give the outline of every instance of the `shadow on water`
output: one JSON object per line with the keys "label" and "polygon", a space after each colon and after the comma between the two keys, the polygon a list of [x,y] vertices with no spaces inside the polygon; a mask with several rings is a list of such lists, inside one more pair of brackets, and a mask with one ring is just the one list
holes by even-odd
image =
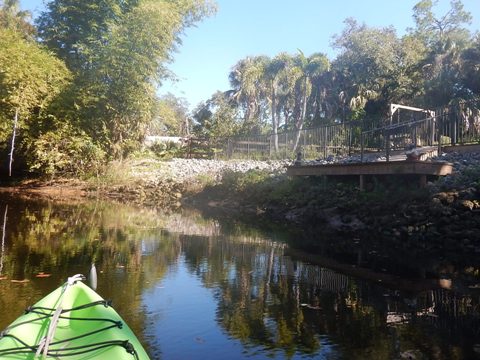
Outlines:
{"label": "shadow on water", "polygon": [[2,227],[0,268],[0,310],[0,328],[4,328],[28,306],[57,287],[66,277],[76,273],[88,274],[92,261],[96,265],[98,276],[98,292],[105,298],[112,299],[115,307],[143,342],[153,359],[196,358],[221,359],[313,358],[328,359],[475,359],[480,351],[480,290],[466,286],[460,289],[452,282],[441,282],[428,271],[419,272],[412,267],[392,266],[395,270],[410,269],[402,276],[386,271],[389,265],[369,249],[360,245],[348,251],[340,251],[342,243],[326,242],[320,247],[316,246],[317,254],[297,249],[302,237],[313,234],[289,233],[263,225],[256,227],[244,224],[235,219],[223,220],[202,217],[198,212],[187,210],[179,214],[101,202],[59,203],[2,196],[0,200],[0,219]]}

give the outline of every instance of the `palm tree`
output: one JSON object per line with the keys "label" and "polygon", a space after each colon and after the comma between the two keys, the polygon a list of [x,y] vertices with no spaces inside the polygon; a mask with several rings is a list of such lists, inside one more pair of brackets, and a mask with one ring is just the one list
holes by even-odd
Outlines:
{"label": "palm tree", "polygon": [[259,118],[261,111],[262,101],[265,97],[265,90],[263,78],[265,71],[265,67],[269,60],[266,56],[258,56],[256,57],[248,57],[245,59],[239,61],[233,68],[229,76],[229,79],[234,91],[232,96],[239,105],[243,107],[244,111],[244,121],[246,124],[250,124]]}
{"label": "palm tree", "polygon": [[282,76],[285,77],[285,69],[288,67],[289,55],[284,53],[277,56],[266,64],[264,76],[267,86],[270,91],[270,97],[269,99],[271,107],[271,111],[272,131],[273,137],[274,149],[276,153],[279,151],[278,138],[279,117],[277,105],[278,102],[277,99],[280,83]]}
{"label": "palm tree", "polygon": [[447,105],[453,99],[462,97],[461,88],[458,81],[461,77],[460,71],[462,63],[462,52],[465,46],[465,43],[454,38],[451,38],[443,43],[439,43],[433,51],[426,58],[422,67],[425,80],[426,101],[428,105],[437,107]]}
{"label": "palm tree", "polygon": [[464,88],[468,89],[474,96],[479,97],[480,95],[480,37],[477,37],[476,42],[472,44],[472,46],[464,50],[461,56],[461,75]]}
{"label": "palm tree", "polygon": [[306,118],[307,106],[308,99],[311,93],[312,85],[312,79],[319,76],[329,70],[330,64],[326,55],[320,53],[316,53],[307,58],[300,49],[298,54],[295,58],[295,64],[301,74],[298,80],[297,87],[299,91],[299,95],[297,98],[299,102],[299,111],[296,123],[296,128],[297,132],[293,148],[293,153],[297,150],[300,137]]}

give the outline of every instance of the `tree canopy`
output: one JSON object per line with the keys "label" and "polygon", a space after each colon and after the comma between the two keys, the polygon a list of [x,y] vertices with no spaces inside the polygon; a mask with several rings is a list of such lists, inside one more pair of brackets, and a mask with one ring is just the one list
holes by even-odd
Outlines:
{"label": "tree canopy", "polygon": [[17,128],[20,136],[23,140],[23,145],[27,146],[46,126],[48,108],[57,95],[63,91],[70,81],[70,74],[63,62],[55,57],[49,52],[35,43],[24,39],[22,33],[9,28],[0,28],[0,79],[0,152],[4,161],[7,150],[7,146],[12,140],[12,129]]}
{"label": "tree canopy", "polygon": [[[162,81],[171,75],[165,65],[172,60],[173,54],[181,44],[181,37],[186,28],[194,25],[215,12],[215,4],[207,0],[97,0],[74,1],[70,0],[52,0],[46,4],[46,9],[37,20],[35,26],[29,23],[29,13],[20,11],[18,1],[9,0],[0,3],[0,107],[0,116],[13,122],[14,112],[19,111],[21,128],[29,127],[29,133],[23,131],[21,138],[20,157],[28,160],[30,170],[60,169],[64,161],[54,160],[68,158],[74,153],[85,153],[81,149],[95,147],[104,152],[108,158],[121,158],[141,146],[144,137],[157,117],[159,99],[156,92]],[[8,122],[2,121],[0,133],[4,153],[13,134]],[[52,139],[58,140],[59,133],[63,137],[71,139],[72,149],[67,142],[60,147],[50,146]],[[52,165],[38,166],[38,163],[52,161]]]}
{"label": "tree canopy", "polygon": [[320,53],[307,55],[299,50],[296,54],[280,53],[272,58],[265,56],[250,56],[237,62],[229,75],[232,96],[241,116],[236,120],[255,129],[255,124],[266,124],[265,119],[271,119],[269,127],[259,126],[275,135],[279,129],[300,131],[303,127],[363,119],[371,119],[377,123],[388,118],[389,103],[401,103],[419,107],[438,107],[464,100],[477,99],[480,95],[478,85],[480,67],[478,35],[470,32],[466,27],[471,21],[471,15],[465,11],[461,0],[451,0],[450,9],[444,14],[436,14],[437,1],[421,0],[411,9],[415,26],[400,37],[393,27],[378,28],[359,23],[354,18],[347,18],[342,32],[333,36],[332,45],[338,54],[333,60]]}
{"label": "tree canopy", "polygon": [[87,0],[80,3],[70,0],[55,0],[48,5],[48,9],[38,20],[39,34],[43,42],[65,61],[73,73],[77,75],[74,83],[75,105],[72,117],[94,138],[102,142],[110,155],[118,159],[138,147],[155,115],[157,98],[156,89],[169,74],[164,65],[171,60],[172,54],[181,42],[180,37],[183,31],[214,11],[214,6],[206,0],[177,0],[173,1],[133,0],[109,0],[99,1]]}

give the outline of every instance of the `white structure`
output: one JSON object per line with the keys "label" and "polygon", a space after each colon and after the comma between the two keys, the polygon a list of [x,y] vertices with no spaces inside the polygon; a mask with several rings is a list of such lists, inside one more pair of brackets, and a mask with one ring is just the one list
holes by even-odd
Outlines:
{"label": "white structure", "polygon": [[181,137],[169,136],[146,136],[144,143],[145,147],[149,147],[156,143],[173,143],[181,145],[183,145],[185,141],[185,139]]}

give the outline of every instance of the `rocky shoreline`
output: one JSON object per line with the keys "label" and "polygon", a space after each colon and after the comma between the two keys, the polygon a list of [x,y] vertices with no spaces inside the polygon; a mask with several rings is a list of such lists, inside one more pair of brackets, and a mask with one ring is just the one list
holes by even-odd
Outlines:
{"label": "rocky shoreline", "polygon": [[[168,208],[177,208],[183,205],[185,196],[201,192],[208,186],[221,183],[225,174],[233,173],[242,174],[253,170],[278,175],[285,174],[286,167],[291,161],[257,161],[253,160],[237,161],[229,161],[198,159],[173,159],[169,161],[163,161],[152,159],[145,159],[138,161],[134,161],[127,165],[129,182],[123,184],[108,186],[100,190],[99,194],[110,198],[133,203],[140,205]],[[94,186],[92,190],[97,191]]]}
{"label": "rocky shoreline", "polygon": [[249,218],[272,220],[280,224],[290,224],[301,231],[299,247],[316,253],[324,251],[330,256],[334,253],[350,253],[353,257],[356,252],[362,250],[368,254],[363,256],[363,261],[383,263],[382,267],[388,267],[403,259],[408,259],[424,265],[427,272],[438,274],[460,268],[462,273],[475,274],[480,272],[477,259],[480,254],[480,153],[450,153],[443,154],[434,160],[451,162],[454,166],[453,174],[427,184],[427,189],[387,187],[367,192],[359,191],[355,184],[336,183],[325,190],[318,180],[314,178],[293,180],[293,188],[279,196],[277,189],[289,183],[282,171],[273,176],[270,186],[248,187],[238,193],[228,184],[218,184],[188,199],[187,203],[206,208],[206,212],[218,215],[229,213]]}
{"label": "rocky shoreline", "polygon": [[424,271],[438,274],[459,271],[470,276],[480,276],[480,270],[477,259],[480,253],[480,153],[450,153],[439,156],[437,160],[452,162],[455,173],[428,184],[427,189],[392,187],[384,187],[371,191],[360,191],[355,183],[333,183],[326,189],[318,178],[289,179],[286,175],[286,166],[292,163],[288,161],[228,161],[181,159],[166,161],[151,159],[132,160],[121,165],[122,179],[112,183],[110,178],[101,183],[72,181],[58,181],[47,183],[30,183],[7,189],[7,191],[49,197],[56,199],[91,197],[100,197],[144,206],[165,208],[194,207],[200,209],[207,215],[219,216],[258,222],[262,220],[288,226],[298,232],[298,247],[328,256],[349,254],[350,262],[377,264],[381,269],[390,267],[400,261],[404,267],[406,259],[426,267]]}
{"label": "rocky shoreline", "polygon": [[[290,180],[286,176],[286,166],[291,165],[292,161],[257,161],[253,160],[231,161],[188,159],[174,159],[167,161],[152,159],[131,160],[122,166],[124,180],[114,183],[99,184],[76,181],[57,181],[48,183],[27,183],[19,187],[7,188],[11,191],[45,195],[52,197],[102,197],[144,206],[167,208],[177,208],[183,206],[196,206],[224,212],[252,214],[280,222],[286,222],[302,227],[314,227],[319,224],[326,231],[346,233],[368,232],[400,239],[411,238],[440,240],[444,238],[461,237],[468,239],[480,237],[480,232],[475,234],[480,216],[480,153],[444,153],[435,160],[451,162],[454,166],[453,174],[440,179],[422,190],[383,189],[379,192],[361,192],[353,185],[338,183],[327,189],[321,188],[315,179]],[[244,189],[235,188],[228,179],[235,178],[253,172],[267,174],[264,178]],[[278,188],[290,187],[289,191],[278,194]],[[349,161],[344,159],[336,160],[340,162]]]}
{"label": "rocky shoreline", "polygon": [[[480,169],[480,153],[445,153],[434,160],[451,162],[454,166],[454,173],[428,185],[428,189],[421,191],[420,202],[414,196],[411,203],[402,202],[398,208],[392,209],[395,190],[386,189],[382,194],[362,194],[357,189],[340,185],[322,191],[315,180],[309,179],[297,181],[297,189],[292,189],[293,194],[284,195],[302,197],[303,201],[292,201],[288,199],[270,199],[268,194],[262,194],[261,198],[247,194],[237,194],[235,189],[224,183],[224,178],[254,172],[269,174],[265,180],[283,185],[288,181],[286,174],[286,166],[291,165],[292,161],[257,161],[253,160],[231,161],[188,159],[174,159],[167,161],[152,159],[135,160],[123,165],[125,180],[117,184],[99,184],[74,181],[59,181],[36,183],[28,182],[21,186],[10,188],[10,191],[69,196],[99,196],[140,205],[160,207],[178,207],[184,205],[208,206],[248,213],[254,210],[275,220],[286,221],[303,226],[320,222],[335,231],[352,232],[375,228],[378,232],[396,237],[415,236],[451,236],[454,226],[449,226],[449,230],[438,234],[440,224],[457,222],[464,217],[479,218],[480,206]],[[455,236],[477,237],[467,226],[455,232]],[[349,161],[340,158],[338,162]],[[299,182],[305,182],[303,189]],[[255,189],[245,189],[253,193]],[[296,190],[303,194],[294,194]],[[383,200],[379,196],[387,196]],[[396,212],[390,214],[389,209]],[[403,190],[399,190],[404,197]]]}

